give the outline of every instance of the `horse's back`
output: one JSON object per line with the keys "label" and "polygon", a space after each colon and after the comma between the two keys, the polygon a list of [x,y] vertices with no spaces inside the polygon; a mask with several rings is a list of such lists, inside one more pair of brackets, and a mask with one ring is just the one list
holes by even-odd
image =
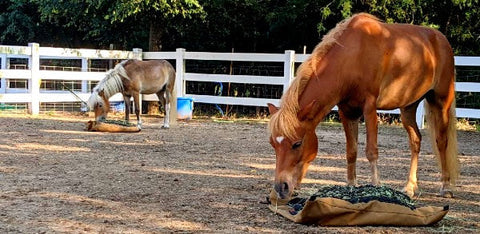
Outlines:
{"label": "horse's back", "polygon": [[437,30],[421,26],[406,24],[392,24],[381,22],[375,18],[360,15],[351,21],[350,28],[352,29],[345,38],[345,45],[353,45],[353,57],[357,57],[351,66],[355,66],[362,71],[362,75],[370,76],[368,85],[377,86],[373,88],[374,92],[378,92],[377,105],[378,109],[392,109],[408,105],[423,97],[429,90],[437,89],[441,92],[450,92],[447,87],[450,87],[454,80],[454,65],[452,49],[445,36]]}
{"label": "horse's back", "polygon": [[165,60],[152,60],[144,61],[131,59],[125,63],[124,67],[127,73],[134,84],[135,88],[139,90],[142,94],[151,94],[156,93],[163,89],[167,85],[173,86],[175,79],[175,70],[169,62]]}
{"label": "horse's back", "polygon": [[166,60],[149,60],[145,61],[133,59],[129,59],[124,65],[124,68],[133,73],[133,72],[138,73],[146,72],[153,73],[157,72],[161,70],[171,71],[175,71],[172,65]]}

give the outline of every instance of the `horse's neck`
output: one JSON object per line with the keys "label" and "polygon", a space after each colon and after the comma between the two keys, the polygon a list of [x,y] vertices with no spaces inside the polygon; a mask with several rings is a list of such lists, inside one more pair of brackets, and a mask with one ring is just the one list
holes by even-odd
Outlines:
{"label": "horse's neck", "polygon": [[299,100],[299,109],[302,110],[314,102],[316,102],[311,112],[316,114],[315,115],[312,120],[316,125],[324,119],[326,115],[330,113],[332,108],[340,102],[341,98],[341,85],[339,82],[332,79],[324,78],[312,77],[312,79],[318,79],[316,80],[311,80],[305,89],[301,96]]}
{"label": "horse's neck", "polygon": [[110,74],[109,75],[109,76],[105,82],[103,83],[103,87],[104,95],[107,99],[114,95],[115,94],[121,92],[123,92],[123,83],[118,73],[114,72]]}

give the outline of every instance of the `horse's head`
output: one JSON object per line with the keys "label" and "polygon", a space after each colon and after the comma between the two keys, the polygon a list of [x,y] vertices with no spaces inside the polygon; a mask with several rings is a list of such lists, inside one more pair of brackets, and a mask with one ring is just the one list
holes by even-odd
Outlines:
{"label": "horse's head", "polygon": [[[272,104],[268,104],[270,113],[272,116],[269,128],[271,133],[269,141],[271,145],[274,149],[276,154],[276,162],[274,188],[280,198],[284,199],[291,197],[294,189],[299,187],[303,178],[307,171],[308,167],[317,155],[318,145],[317,137],[315,131],[316,126],[305,118],[308,110],[304,110],[299,112],[297,120],[298,124],[293,124],[285,118],[281,118],[277,115],[281,115],[279,109]],[[295,126],[289,130],[279,129],[292,125]]]}
{"label": "horse's head", "polygon": [[98,123],[98,121],[102,121],[106,119],[108,111],[109,111],[110,107],[108,99],[104,98],[103,91],[94,90],[91,95],[88,101],[88,109],[93,111],[95,115],[95,119]]}

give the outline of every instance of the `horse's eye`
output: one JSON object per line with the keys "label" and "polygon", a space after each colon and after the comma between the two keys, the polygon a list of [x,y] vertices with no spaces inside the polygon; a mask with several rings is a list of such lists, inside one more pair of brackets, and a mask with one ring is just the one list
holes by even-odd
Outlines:
{"label": "horse's eye", "polygon": [[296,142],[292,145],[292,149],[296,149],[300,147],[302,145],[302,141],[298,141]]}

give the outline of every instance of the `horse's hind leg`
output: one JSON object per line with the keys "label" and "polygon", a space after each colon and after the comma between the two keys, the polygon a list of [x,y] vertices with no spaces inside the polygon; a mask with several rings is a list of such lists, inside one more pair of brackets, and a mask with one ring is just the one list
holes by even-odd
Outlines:
{"label": "horse's hind leg", "polygon": [[137,126],[140,130],[142,126],[142,122],[140,116],[140,99],[139,95],[141,95],[137,92],[132,95],[134,100],[135,112],[137,120]]}
{"label": "horse's hind leg", "polygon": [[356,161],[357,157],[358,137],[358,119],[351,119],[346,116],[343,111],[339,110],[340,117],[344,128],[346,139],[346,149],[347,171],[347,181],[348,185],[356,185]]}
{"label": "horse's hind leg", "polygon": [[440,191],[440,195],[444,197],[453,197],[453,193],[451,189],[451,182],[454,182],[458,175],[459,169],[456,144],[456,131],[454,111],[450,108],[455,108],[452,102],[453,97],[440,98],[434,94],[430,96],[427,96],[429,110],[429,124],[431,125],[432,145],[437,156],[441,168],[442,178],[441,177],[442,185]]}
{"label": "horse's hind leg", "polygon": [[157,95],[158,98],[160,103],[163,107],[165,112],[164,117],[164,123],[162,127],[163,128],[169,128],[169,122],[170,104],[169,99],[167,95],[168,92],[165,91],[165,89],[163,90],[158,92]]}
{"label": "horse's hind leg", "polygon": [[409,137],[409,141],[411,152],[411,156],[410,171],[407,184],[404,188],[404,191],[408,196],[413,197],[414,194],[418,187],[417,184],[417,172],[418,160],[421,144],[421,135],[416,122],[416,112],[419,102],[418,102],[401,109],[401,117],[402,123],[407,132]]}

